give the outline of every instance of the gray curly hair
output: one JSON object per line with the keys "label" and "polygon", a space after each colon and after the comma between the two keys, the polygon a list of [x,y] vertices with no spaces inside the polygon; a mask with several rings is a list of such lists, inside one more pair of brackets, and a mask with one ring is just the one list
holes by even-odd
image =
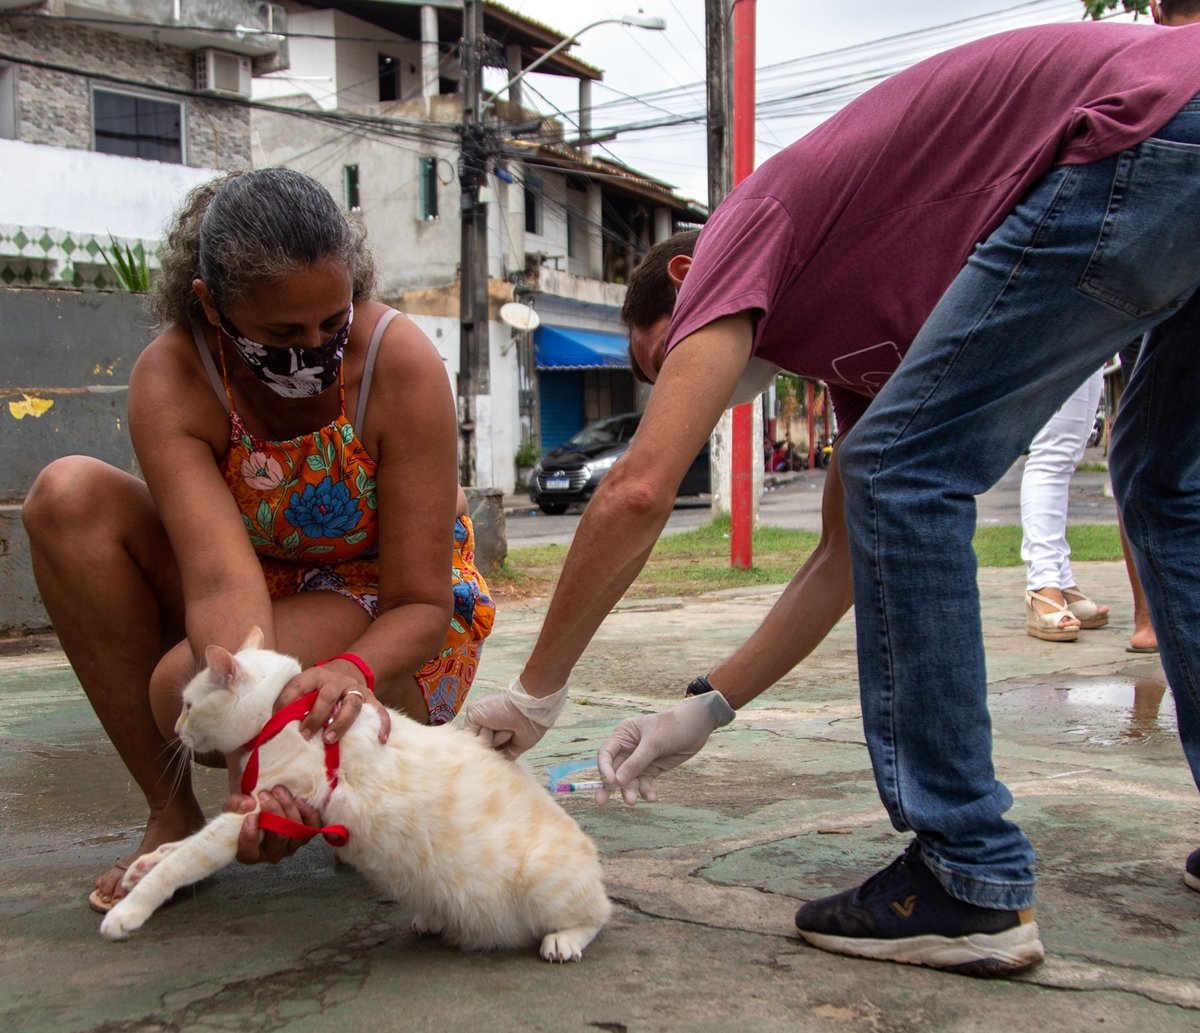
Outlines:
{"label": "gray curly hair", "polygon": [[157,280],[154,313],[163,324],[203,321],[205,315],[191,284],[196,278],[204,281],[215,303],[222,306],[244,299],[257,285],[283,279],[291,269],[329,259],[341,261],[351,270],[354,302],[370,298],[375,286],[375,264],[366,243],[366,228],[346,217],[327,190],[317,180],[289,168],[266,168],[229,173],[197,186],[187,195],[172,223],[160,252],[162,270]]}

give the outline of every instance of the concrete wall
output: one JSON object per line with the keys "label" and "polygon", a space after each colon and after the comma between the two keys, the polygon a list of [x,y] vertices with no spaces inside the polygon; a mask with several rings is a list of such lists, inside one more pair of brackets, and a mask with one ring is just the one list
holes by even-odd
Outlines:
{"label": "concrete wall", "polygon": [[0,140],[0,168],[4,168],[4,189],[0,194],[0,226],[27,227],[26,236],[41,237],[31,228],[45,228],[97,236],[107,246],[108,235],[157,242],[188,189],[217,175],[216,169],[191,167],[14,140]]}
{"label": "concrete wall", "polygon": [[[194,84],[194,56],[190,51],[54,20],[7,18],[0,20],[0,50],[78,70],[111,74],[132,80],[190,89]],[[155,91],[90,80],[86,75],[70,74],[20,65],[16,72],[16,138],[25,142],[85,150],[92,149],[92,85],[109,89],[153,95]],[[185,124],[185,164],[201,167],[231,168],[249,165],[249,109],[214,99],[182,98]],[[181,99],[165,93],[163,99]]]}
{"label": "concrete wall", "polygon": [[[380,295],[395,296],[406,290],[444,285],[455,280],[460,257],[459,190],[454,169],[458,151],[453,143],[393,137],[361,136],[348,141],[345,129],[272,112],[256,111],[253,118],[254,166],[283,165],[305,172],[319,180],[344,206],[344,167],[358,165],[360,216],[369,231],[368,240],[376,259]],[[427,221],[419,218],[419,161],[425,156],[437,158],[440,183],[438,188],[439,218]]]}
{"label": "concrete wall", "polygon": [[0,289],[0,463],[0,634],[45,628],[48,622],[37,595],[30,568],[28,542],[20,521],[19,504],[39,471],[53,459],[72,454],[92,455],[130,472],[138,472],[127,432],[126,406],[129,370],[152,333],[143,297],[120,292]]}
{"label": "concrete wall", "polygon": [[[55,459],[72,454],[92,455],[134,474],[139,473],[128,434],[127,413],[128,376],[135,360],[154,332],[143,296],[114,292],[0,288],[0,563],[0,635],[41,630],[49,626],[31,572],[28,541],[20,520],[20,503],[40,470]],[[512,470],[498,486],[470,491],[471,512],[477,526],[477,560],[485,573],[502,564],[507,551],[501,493],[512,488]],[[419,322],[444,355],[451,384],[457,371],[457,320],[419,316]],[[480,471],[511,468],[516,445],[508,434],[493,453],[491,440],[482,443]],[[493,374],[493,390],[501,390],[504,409],[514,392],[506,374]],[[507,328],[493,323],[492,346],[509,341]]]}

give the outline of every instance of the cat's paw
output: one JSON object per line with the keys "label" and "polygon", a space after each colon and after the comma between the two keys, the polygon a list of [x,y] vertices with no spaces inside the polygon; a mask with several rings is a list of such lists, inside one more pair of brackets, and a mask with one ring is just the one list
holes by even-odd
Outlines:
{"label": "cat's paw", "polygon": [[149,917],[149,913],[126,897],[121,900],[107,913],[100,926],[101,934],[111,940],[122,940],[141,927]]}
{"label": "cat's paw", "polygon": [[173,851],[178,844],[171,842],[162,845],[155,850],[140,856],[130,864],[122,880],[122,886],[127,890],[131,889],[156,865],[167,855]]}
{"label": "cat's paw", "polygon": [[416,913],[412,919],[411,930],[416,936],[439,936],[444,930],[444,924],[430,916]]}
{"label": "cat's paw", "polygon": [[564,962],[581,960],[583,950],[591,938],[584,939],[578,935],[574,929],[549,933],[543,938],[540,949],[541,958],[549,962]]}

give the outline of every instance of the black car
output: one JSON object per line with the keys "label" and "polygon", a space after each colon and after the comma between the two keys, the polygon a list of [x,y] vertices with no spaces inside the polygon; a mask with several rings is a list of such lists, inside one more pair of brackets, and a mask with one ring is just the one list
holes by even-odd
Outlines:
{"label": "black car", "polygon": [[[628,413],[604,418],[587,425],[567,441],[542,457],[534,467],[530,482],[531,499],[546,514],[562,514],[572,502],[584,503],[588,501],[604,477],[626,450],[640,422],[642,413]],[[708,443],[692,463],[678,491],[679,495],[708,494],[711,490]]]}

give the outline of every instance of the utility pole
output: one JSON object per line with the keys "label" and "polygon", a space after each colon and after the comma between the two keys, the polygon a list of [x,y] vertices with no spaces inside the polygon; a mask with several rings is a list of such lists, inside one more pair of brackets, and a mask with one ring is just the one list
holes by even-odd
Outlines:
{"label": "utility pole", "polygon": [[705,0],[707,95],[708,206],[710,213],[714,211],[732,186],[731,156],[732,150],[731,126],[732,104],[732,66],[730,40],[729,0]]}
{"label": "utility pole", "polygon": [[490,357],[488,307],[487,203],[480,194],[487,181],[489,135],[484,122],[482,81],[485,47],[483,0],[464,0],[462,67],[463,118],[461,129],[462,140],[458,168],[461,191],[460,331],[458,388],[460,447],[460,484],[477,487],[478,432],[480,423],[480,399],[490,394]]}
{"label": "utility pole", "polygon": [[[732,61],[730,0],[705,0],[706,48],[708,203],[709,213],[713,213],[732,187]],[[712,482],[712,514],[714,518],[731,514],[732,460],[732,415],[726,410],[719,419],[710,440],[710,467]]]}

